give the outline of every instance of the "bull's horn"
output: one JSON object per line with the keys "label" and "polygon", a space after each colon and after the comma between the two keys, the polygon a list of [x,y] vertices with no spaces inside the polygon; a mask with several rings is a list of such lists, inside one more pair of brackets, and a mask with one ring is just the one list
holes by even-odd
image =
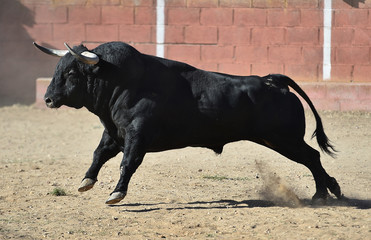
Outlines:
{"label": "bull's horn", "polygon": [[69,50],[62,50],[50,49],[39,45],[35,42],[33,42],[34,46],[36,47],[43,52],[50,55],[58,57],[62,57],[69,52],[67,51]]}
{"label": "bull's horn", "polygon": [[64,44],[70,53],[80,61],[85,63],[87,64],[94,65],[98,63],[99,61],[99,57],[95,54],[91,52],[87,51],[85,51],[80,54],[76,53],[67,43],[64,43]]}

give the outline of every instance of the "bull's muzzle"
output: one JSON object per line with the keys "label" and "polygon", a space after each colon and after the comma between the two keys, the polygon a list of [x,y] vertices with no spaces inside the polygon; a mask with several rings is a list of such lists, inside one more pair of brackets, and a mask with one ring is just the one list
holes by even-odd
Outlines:
{"label": "bull's muzzle", "polygon": [[56,107],[53,100],[51,98],[47,97],[45,97],[44,100],[46,104],[47,107],[50,108],[55,108]]}

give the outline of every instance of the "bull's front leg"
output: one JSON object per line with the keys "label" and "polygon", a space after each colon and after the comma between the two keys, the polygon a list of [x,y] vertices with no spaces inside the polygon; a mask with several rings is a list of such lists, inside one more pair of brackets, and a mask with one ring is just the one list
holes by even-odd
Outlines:
{"label": "bull's front leg", "polygon": [[116,156],[120,151],[120,147],[116,143],[110,136],[106,130],[104,130],[101,140],[98,146],[94,152],[93,161],[78,189],[79,192],[83,192],[91,189],[97,181],[97,177],[100,170],[103,165],[110,159]]}
{"label": "bull's front leg", "polygon": [[141,134],[134,134],[134,138],[132,134],[128,134],[125,138],[125,142],[124,155],[120,167],[120,178],[117,185],[114,190],[106,201],[106,204],[114,204],[120,202],[126,195],[128,189],[128,185],[131,178],[134,173],[141,163],[145,155],[145,147],[144,140],[138,136]]}

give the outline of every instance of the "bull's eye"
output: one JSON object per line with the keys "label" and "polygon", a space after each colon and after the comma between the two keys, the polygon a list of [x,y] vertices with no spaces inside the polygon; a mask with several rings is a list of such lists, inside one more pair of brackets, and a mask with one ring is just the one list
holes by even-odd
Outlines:
{"label": "bull's eye", "polygon": [[67,73],[66,71],[64,78],[65,76],[66,81],[70,83],[75,84],[77,83],[77,72],[73,69],[69,70]]}

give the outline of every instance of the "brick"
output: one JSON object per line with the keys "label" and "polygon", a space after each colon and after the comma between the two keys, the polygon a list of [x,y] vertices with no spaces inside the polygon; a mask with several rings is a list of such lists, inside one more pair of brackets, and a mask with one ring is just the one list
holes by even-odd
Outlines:
{"label": "brick", "polygon": [[36,103],[37,107],[43,107],[47,108],[46,107],[44,99],[44,96],[51,81],[51,78],[37,78],[36,81]]}
{"label": "brick", "polygon": [[[122,0],[100,0],[98,1],[92,1],[88,2],[88,4],[95,5],[111,6],[120,5],[121,1]],[[68,3],[68,0],[67,1]]]}
{"label": "brick", "polygon": [[234,24],[238,26],[265,26],[266,24],[266,10],[264,9],[259,9],[255,8],[247,9],[244,8],[240,9],[235,9],[234,14]]}
{"label": "brick", "polygon": [[227,46],[207,45],[203,45],[205,46],[201,46],[201,61],[212,62],[232,62],[234,57],[234,47],[232,46]]}
{"label": "brick", "polygon": [[209,62],[201,62],[194,65],[194,66],[200,69],[208,71],[212,71],[217,72],[218,70],[218,65],[217,63]]}
{"label": "brick", "polygon": [[233,9],[225,8],[202,8],[201,11],[200,21],[201,25],[214,26],[232,25],[233,21]]}
{"label": "brick", "polygon": [[166,0],[165,3],[166,7],[186,7],[187,5],[187,0]]}
{"label": "brick", "polygon": [[295,8],[299,9],[312,8],[318,8],[320,0],[287,0],[287,2],[286,3],[288,8]]}
{"label": "brick", "polygon": [[156,9],[151,7],[136,7],[135,10],[135,24],[146,25],[156,24]]}
{"label": "brick", "polygon": [[[46,4],[50,5],[51,4],[51,1],[49,0],[22,0],[22,2],[27,3],[25,2],[30,2],[35,5],[39,5]],[[53,1],[52,4],[55,6],[64,6],[71,5],[71,0],[59,0],[57,1]],[[86,5],[86,0],[73,0],[73,5],[76,6],[81,6]]]}
{"label": "brick", "polygon": [[[115,6],[120,5],[121,1],[121,0],[78,0],[55,0],[51,1],[49,0],[43,0],[49,4],[52,4],[56,6],[61,6],[72,5],[77,6],[75,5],[86,6]],[[34,2],[36,2],[34,0],[30,0]],[[36,0],[36,1],[40,1],[41,0]]]}
{"label": "brick", "polygon": [[312,27],[317,26],[322,27],[323,25],[323,10],[321,9],[301,9],[301,25],[299,26],[308,27]]}
{"label": "brick", "polygon": [[371,65],[355,65],[354,68],[353,78],[355,82],[370,82],[371,66]]}
{"label": "brick", "polygon": [[[0,24],[1,33],[0,36],[0,41],[9,41],[13,42],[15,41],[19,41],[19,39],[30,39],[29,33],[32,33],[33,29],[33,27],[23,26],[19,24],[9,23]],[[41,24],[41,26],[47,26],[48,30],[52,31],[51,30],[51,26],[53,25],[47,24]],[[38,31],[42,31],[41,27],[39,27]],[[34,37],[37,34],[33,34]],[[1,50],[2,52],[3,48],[0,48]]]}
{"label": "brick", "polygon": [[94,49],[103,43],[104,42],[86,42],[86,41],[82,44],[85,46],[89,49],[91,50]]}
{"label": "brick", "polygon": [[371,102],[368,100],[355,100],[351,101],[347,100],[342,101],[341,99],[340,104],[340,110],[343,111],[371,111]]}
{"label": "brick", "polygon": [[250,8],[252,5],[251,0],[219,0],[219,5],[220,7],[237,8]]}
{"label": "brick", "polygon": [[311,100],[318,99],[325,99],[327,94],[327,88],[326,84],[314,83],[299,83],[300,86],[309,97]]}
{"label": "brick", "polygon": [[16,25],[16,24],[23,25],[23,24],[31,26],[34,22],[35,24],[35,17],[37,17],[33,14],[37,14],[35,11],[35,4],[30,3],[29,5],[23,3],[23,4],[18,1],[7,1],[5,4],[3,1],[1,2],[2,6],[0,17],[0,23],[1,25],[5,25],[9,24]]}
{"label": "brick", "polygon": [[254,75],[264,76],[270,74],[282,74],[284,73],[283,68],[283,64],[277,63],[254,63],[253,61],[251,69],[251,74]]}
{"label": "brick", "polygon": [[262,63],[267,63],[268,61],[268,47],[266,46],[237,46],[235,56],[236,54],[236,61],[239,62]]}
{"label": "brick", "polygon": [[299,45],[309,44],[314,45],[319,44],[319,29],[317,28],[311,28],[295,27],[293,28],[287,28],[286,31],[286,39],[288,44],[301,44]]}
{"label": "brick", "polygon": [[189,26],[185,28],[185,42],[188,43],[196,43],[209,44],[213,44],[217,43],[217,27],[195,26]]}
{"label": "brick", "polygon": [[219,27],[218,30],[218,43],[224,45],[243,45],[250,44],[250,35],[251,29],[247,27],[239,27],[229,26],[227,27]]}
{"label": "brick", "polygon": [[97,41],[104,42],[113,41],[117,41],[119,40],[118,27],[117,25],[87,25],[86,28],[86,39],[90,41]]}
{"label": "brick", "polygon": [[187,0],[187,6],[190,7],[198,7],[202,8],[213,7],[218,7],[218,0],[201,0],[203,1],[197,0]]}
{"label": "brick", "polygon": [[359,7],[358,1],[356,0],[345,0],[347,1],[341,0],[332,0],[332,9],[350,9],[354,7]]}
{"label": "brick", "polygon": [[354,6],[357,8],[360,7],[358,8],[365,9],[371,9],[371,2],[370,0],[366,0],[362,2],[360,1],[355,1],[355,3],[358,3],[358,6]]}
{"label": "brick", "polygon": [[134,8],[130,7],[112,6],[103,6],[102,9],[102,23],[105,24],[133,24],[134,22]]}
{"label": "brick", "polygon": [[218,71],[224,73],[235,75],[250,75],[250,64],[242,63],[220,63],[218,66]]}
{"label": "brick", "polygon": [[304,46],[302,50],[302,53],[303,63],[322,63],[323,59],[323,48],[318,46]]}
{"label": "brick", "polygon": [[199,24],[200,13],[200,9],[196,8],[171,8],[169,9],[168,10],[167,17],[164,19],[166,20],[168,25],[190,25]]}
{"label": "brick", "polygon": [[121,0],[77,0],[56,0],[52,1],[48,0],[29,0],[32,1],[34,3],[43,1],[47,4],[52,4],[55,6],[78,5],[83,6],[81,5],[88,6],[107,6],[111,5],[112,6],[116,5],[120,5]]}
{"label": "brick", "polygon": [[[59,41],[49,41],[41,44],[43,44],[43,46],[47,46],[48,48],[48,46],[54,49],[59,49],[64,50],[67,48],[64,45],[64,43]],[[70,41],[72,42],[68,42],[69,46],[73,47],[74,46],[80,45],[83,42],[79,41],[74,41],[76,42]]]}
{"label": "brick", "polygon": [[282,28],[278,28],[265,27],[261,28],[253,28],[252,31],[252,38],[251,40],[252,44],[257,44],[257,45],[261,44],[265,45],[267,44],[271,45],[278,44],[283,44],[285,41],[285,30]]}
{"label": "brick", "polygon": [[144,43],[148,43],[152,42],[152,30],[151,26],[143,25],[121,25],[119,28],[119,40],[122,41],[129,42]]}
{"label": "brick", "polygon": [[252,3],[252,7],[257,8],[283,8],[287,7],[286,0],[268,0],[270,1],[264,0],[253,0]]}
{"label": "brick", "polygon": [[[358,99],[363,100],[371,100],[371,84],[369,83],[365,83],[363,84],[359,84],[358,87]],[[370,103],[371,105],[371,102]]]}
{"label": "brick", "polygon": [[[340,103],[341,102],[332,100],[326,99],[314,99],[312,102],[316,109],[319,110],[325,110],[336,111],[340,111]],[[309,107],[306,102],[299,97],[301,100],[305,109],[309,109]]]}
{"label": "brick", "polygon": [[156,4],[154,0],[121,0],[121,5],[126,6],[146,6],[148,7],[155,6],[155,4]]}
{"label": "brick", "polygon": [[268,57],[269,61],[269,62],[276,63],[292,63],[296,64],[300,63],[301,59],[301,47],[291,46],[270,46],[268,51],[269,53]]}
{"label": "brick", "polygon": [[297,81],[318,81],[318,65],[316,64],[285,64],[285,74],[289,76]]}
{"label": "brick", "polygon": [[327,98],[329,99],[340,100],[338,99],[345,100],[354,100],[358,99],[358,95],[357,86],[350,84],[328,84],[327,87]]}
{"label": "brick", "polygon": [[184,28],[183,26],[171,25],[166,25],[165,28],[165,42],[168,43],[184,43]]}
{"label": "brick", "polygon": [[363,26],[367,26],[368,24],[368,11],[365,9],[351,9],[347,10],[336,10],[334,11],[335,15],[333,26],[339,27],[352,26],[356,26],[358,27]]}
{"label": "brick", "polygon": [[79,6],[69,6],[68,11],[68,22],[71,23],[84,23],[97,24],[101,22],[101,8],[99,7],[89,6],[85,7]]}
{"label": "brick", "polygon": [[286,27],[299,26],[300,24],[300,11],[297,9],[268,9],[267,14],[267,25],[277,27],[277,26],[282,27]]}
{"label": "brick", "polygon": [[332,41],[332,45],[335,46],[351,46],[354,38],[354,29],[352,28],[341,28],[337,27],[332,29],[332,37],[331,35]]}
{"label": "brick", "polygon": [[336,49],[336,63],[345,64],[368,64],[370,60],[370,48],[368,47],[342,47]]}
{"label": "brick", "polygon": [[371,44],[371,29],[359,28],[355,28],[354,31],[354,44],[357,45],[365,45],[370,46]]}
{"label": "brick", "polygon": [[144,43],[146,44],[140,43],[135,43],[134,46],[136,49],[142,53],[152,55],[156,55],[156,44],[153,44],[149,43],[151,44]]}
{"label": "brick", "polygon": [[369,0],[361,0],[363,1],[357,0],[345,0],[347,1],[341,0],[333,0],[333,9],[349,9],[353,8],[366,9],[370,9],[371,7],[371,1]]}
{"label": "brick", "polygon": [[25,30],[26,30],[30,38],[36,41],[46,42],[51,41],[53,40],[52,33],[52,24],[36,24],[31,27],[25,26]]}
{"label": "brick", "polygon": [[198,63],[200,60],[200,46],[198,45],[184,45],[178,44],[176,45],[167,45],[165,49],[167,58],[174,59],[174,60],[183,61],[192,60],[193,62],[197,61]]}
{"label": "brick", "polygon": [[341,65],[337,64],[332,64],[331,69],[331,82],[351,82],[352,80],[353,65],[351,64],[345,64]]}
{"label": "brick", "polygon": [[54,7],[46,5],[42,5],[40,6],[36,6],[34,10],[34,19],[36,23],[66,23],[67,21],[67,8],[65,7]]}
{"label": "brick", "polygon": [[53,37],[54,41],[67,42],[81,42],[85,40],[86,40],[85,31],[85,25],[83,24],[54,24],[53,29]]}

